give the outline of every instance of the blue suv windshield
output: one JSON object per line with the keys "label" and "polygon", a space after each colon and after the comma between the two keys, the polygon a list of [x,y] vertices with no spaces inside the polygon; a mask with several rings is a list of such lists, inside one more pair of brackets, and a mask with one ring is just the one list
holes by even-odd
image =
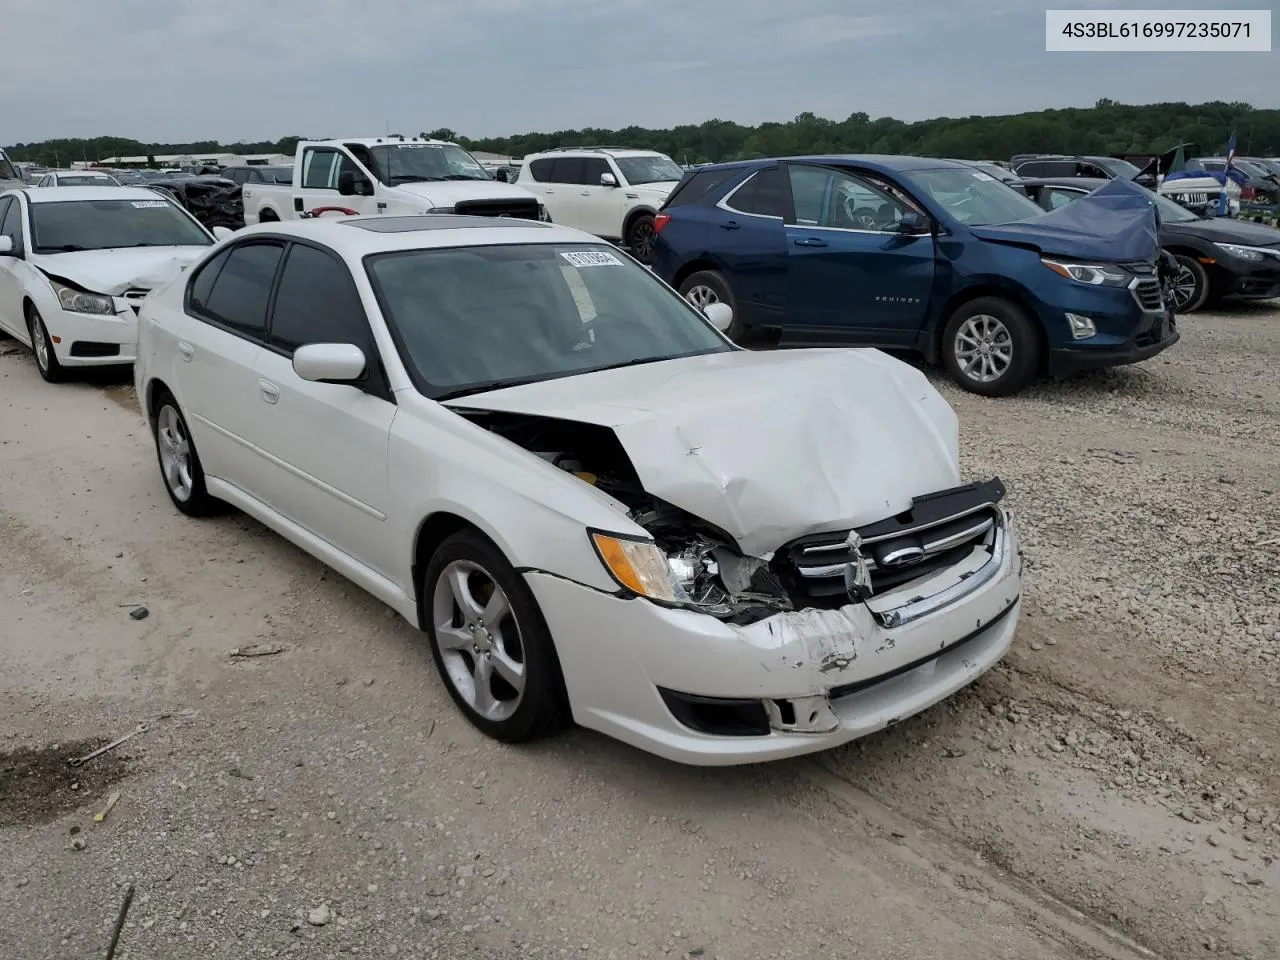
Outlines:
{"label": "blue suv windshield", "polygon": [[1027,197],[1008,185],[981,171],[970,168],[940,168],[913,172],[909,176],[909,183],[927,195],[959,222],[971,226],[985,226],[1023,220],[1042,215],[1045,211]]}

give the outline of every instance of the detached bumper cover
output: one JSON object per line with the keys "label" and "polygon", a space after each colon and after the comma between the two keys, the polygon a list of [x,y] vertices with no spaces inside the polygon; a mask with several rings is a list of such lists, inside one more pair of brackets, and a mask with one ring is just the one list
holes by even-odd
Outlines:
{"label": "detached bumper cover", "polygon": [[[664,608],[641,599],[623,599],[541,572],[525,573],[555,639],[577,722],[675,761],[704,765],[749,763],[824,750],[876,731],[923,710],[965,686],[998,662],[1012,642],[1020,610],[1021,562],[1010,514],[1001,510],[1001,522],[986,544],[961,563],[887,594],[832,610],[808,609],[779,614],[746,627],[736,627],[693,611]],[[768,734],[727,736],[702,733],[675,719],[660,690],[700,697],[762,702],[773,726]]]}

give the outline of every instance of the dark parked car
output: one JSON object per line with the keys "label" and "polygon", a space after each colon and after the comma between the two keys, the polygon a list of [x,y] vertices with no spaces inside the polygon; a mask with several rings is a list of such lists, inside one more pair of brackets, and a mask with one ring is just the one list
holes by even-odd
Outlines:
{"label": "dark parked car", "polygon": [[1096,202],[1047,214],[1020,192],[969,165],[944,160],[877,156],[827,156],[711,164],[686,173],[655,219],[654,271],[697,306],[722,300],[735,311],[729,335],[743,343],[764,335],[775,342],[848,344],[915,350],[944,365],[964,388],[991,396],[1015,393],[1043,371],[1058,376],[1078,369],[1138,362],[1161,352],[1178,339],[1169,292],[1160,281],[1155,217],[1139,186],[1115,180]]}
{"label": "dark parked car", "polygon": [[234,230],[244,227],[242,186],[222,176],[198,176],[186,174],[174,174],[161,178],[152,179],[144,185],[154,191],[161,192],[175,200],[209,229],[219,226]]}
{"label": "dark parked car", "polygon": [[[1258,299],[1280,297],[1280,230],[1230,218],[1202,218],[1166,197],[1148,192],[1160,216],[1160,240],[1162,247],[1176,258],[1179,268],[1174,284],[1175,303],[1178,313],[1191,313],[1205,305],[1225,298]],[[1065,178],[1026,180],[1017,185],[1046,210],[1053,210],[1079,199],[1105,184],[1104,180]]]}
{"label": "dark parked car", "polygon": [[291,184],[293,175],[293,167],[276,165],[245,165],[227,167],[222,169],[220,176],[242,185],[248,183]]}
{"label": "dark parked car", "polygon": [[996,179],[1006,183],[1013,183],[1019,180],[1019,176],[1010,170],[994,162],[967,160],[955,160],[954,162],[963,163],[988,174]]}
{"label": "dark parked car", "polygon": [[1014,173],[1023,178],[1050,178],[1073,177],[1132,180],[1149,187],[1157,186],[1155,177],[1134,164],[1120,158],[1100,156],[1077,156],[1042,154],[1020,154],[1011,158],[1009,166]]}

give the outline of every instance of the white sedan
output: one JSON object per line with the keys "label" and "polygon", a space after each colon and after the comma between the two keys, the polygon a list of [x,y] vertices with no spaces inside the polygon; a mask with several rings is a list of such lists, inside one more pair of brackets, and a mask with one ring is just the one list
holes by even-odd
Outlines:
{"label": "white sedan", "polygon": [[14,190],[0,195],[0,330],[32,347],[41,376],[54,383],[65,378],[70,368],[133,363],[137,308],[149,291],[199,257],[222,234],[231,233],[220,228],[211,234],[182,208],[148,189],[115,187],[68,187],[55,190]]}
{"label": "white sedan", "polygon": [[33,186],[42,187],[94,186],[98,187],[122,186],[121,181],[111,175],[98,171],[56,171],[45,174]]}
{"label": "white sedan", "polygon": [[516,742],[549,734],[572,720],[674,760],[698,764],[742,763],[812,752],[879,730],[948,696],[997,663],[1011,643],[1019,613],[1021,561],[1001,482],[959,483],[957,417],[920,372],[875,350],[745,351],[722,336],[731,316],[723,303],[699,313],[629,257],[577,230],[519,220],[441,216],[307,219],[243,229],[142,305],[135,380],[156,444],[161,475],[175,507],[192,516],[232,503],[330,565],[426,631],[447,690],[471,722],[490,736]]}

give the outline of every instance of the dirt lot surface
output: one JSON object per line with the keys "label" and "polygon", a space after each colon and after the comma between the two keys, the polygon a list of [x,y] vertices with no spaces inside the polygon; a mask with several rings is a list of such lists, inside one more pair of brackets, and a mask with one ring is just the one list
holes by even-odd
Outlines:
{"label": "dirt lot surface", "polygon": [[[1024,621],[1007,662],[964,693],[887,733],[820,757],[750,769],[681,769],[582,730],[530,748],[507,748],[480,737],[451,706],[420,637],[371,598],[242,515],[188,521],[169,505],[130,388],[120,380],[49,387],[14,343],[0,343],[0,795],[0,958],[100,958],[127,886],[137,886],[117,958],[765,957],[954,960],[1232,956],[1272,960],[1280,951],[1280,311],[1244,306],[1184,319],[1182,344],[1148,364],[1039,387],[1014,400],[986,401],[943,387],[961,415],[966,473],[1001,475],[1009,485],[1029,566]],[[71,772],[63,762],[138,728],[144,732]],[[230,656],[251,643],[262,656]],[[119,801],[96,823],[112,791]]]}

